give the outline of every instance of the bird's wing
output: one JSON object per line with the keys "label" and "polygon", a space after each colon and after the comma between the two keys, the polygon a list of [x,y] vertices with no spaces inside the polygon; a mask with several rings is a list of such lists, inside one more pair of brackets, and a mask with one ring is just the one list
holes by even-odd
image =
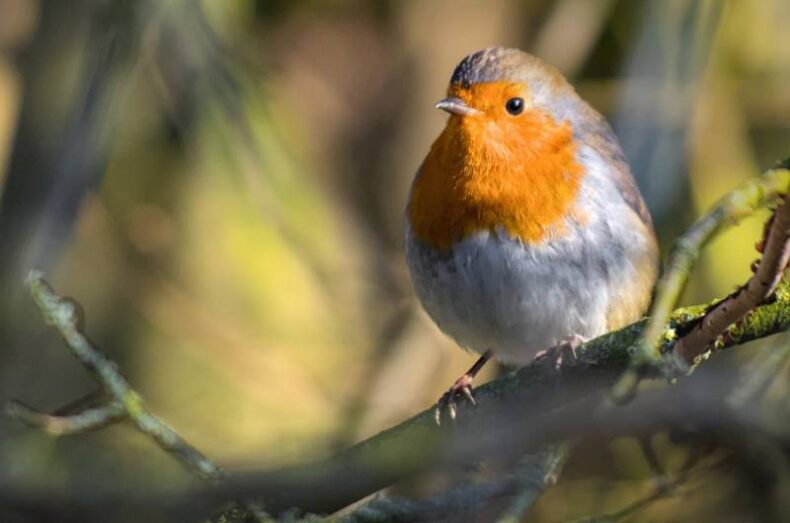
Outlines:
{"label": "bird's wing", "polygon": [[610,126],[603,117],[591,108],[589,108],[590,113],[585,121],[590,122],[582,128],[583,140],[599,153],[604,160],[611,168],[610,175],[625,202],[631,207],[643,223],[648,227],[652,227],[652,219],[635,181],[630,171],[627,161],[615,135]]}

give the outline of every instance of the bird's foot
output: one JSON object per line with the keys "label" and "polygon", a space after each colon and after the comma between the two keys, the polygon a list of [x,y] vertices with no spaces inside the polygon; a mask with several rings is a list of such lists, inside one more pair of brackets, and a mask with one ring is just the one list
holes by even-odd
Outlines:
{"label": "bird's foot", "polygon": [[457,413],[457,403],[460,398],[466,398],[473,406],[477,406],[472,393],[472,383],[474,376],[467,373],[457,379],[450,389],[441,396],[436,405],[434,412],[434,419],[439,426],[445,410],[451,420],[455,420]]}
{"label": "bird's foot", "polygon": [[554,370],[560,370],[563,365],[568,363],[572,364],[576,362],[577,358],[576,351],[581,345],[588,340],[579,335],[572,335],[563,339],[555,345],[536,354],[533,360],[535,362],[549,362]]}
{"label": "bird's foot", "polygon": [[434,415],[437,425],[441,424],[442,411],[447,410],[451,420],[455,420],[457,412],[457,399],[463,397],[467,399],[473,406],[477,406],[472,393],[472,389],[471,385],[474,378],[487,362],[493,355],[493,351],[489,349],[484,352],[466,373],[456,380],[450,388],[438,401],[434,413]]}

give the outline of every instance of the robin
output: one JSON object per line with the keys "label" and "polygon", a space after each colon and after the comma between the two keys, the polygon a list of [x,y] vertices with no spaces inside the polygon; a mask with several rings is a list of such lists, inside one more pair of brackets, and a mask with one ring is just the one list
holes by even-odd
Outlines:
{"label": "robin", "polygon": [[455,418],[457,399],[467,397],[473,404],[472,379],[491,357],[507,364],[525,364],[547,349],[575,348],[579,343],[637,320],[647,308],[657,273],[658,251],[652,221],[613,131],[601,115],[581,99],[560,72],[521,50],[496,47],[482,50],[465,57],[453,71],[446,97],[434,105],[451,115],[413,179],[405,223],[406,259],[417,296],[434,323],[462,347],[481,354],[479,360],[450,387],[437,404],[437,423],[445,409]]}

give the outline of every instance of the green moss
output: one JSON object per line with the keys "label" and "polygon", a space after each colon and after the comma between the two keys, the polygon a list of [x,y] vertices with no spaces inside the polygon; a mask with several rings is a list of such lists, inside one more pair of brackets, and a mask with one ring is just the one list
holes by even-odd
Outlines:
{"label": "green moss", "polygon": [[731,341],[728,345],[743,343],[763,336],[767,333],[774,333],[786,330],[790,324],[790,286],[786,283],[782,283],[778,288],[775,294],[775,300],[752,311],[740,322],[729,329],[728,337]]}

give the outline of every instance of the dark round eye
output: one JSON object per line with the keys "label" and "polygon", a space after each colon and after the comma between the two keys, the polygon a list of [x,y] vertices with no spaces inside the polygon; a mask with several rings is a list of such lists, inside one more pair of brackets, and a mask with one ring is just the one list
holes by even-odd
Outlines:
{"label": "dark round eye", "polygon": [[505,105],[507,112],[513,115],[517,115],[523,112],[524,106],[524,99],[517,97],[515,97],[508,100]]}

